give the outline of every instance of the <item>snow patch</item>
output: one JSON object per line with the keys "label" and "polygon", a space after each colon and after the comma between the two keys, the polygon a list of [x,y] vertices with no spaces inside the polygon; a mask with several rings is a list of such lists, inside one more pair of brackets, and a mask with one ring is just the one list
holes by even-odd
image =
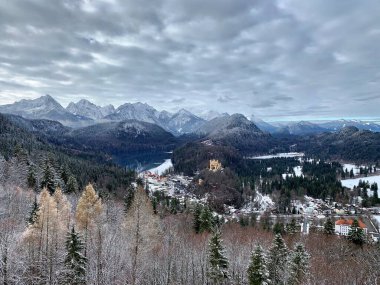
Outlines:
{"label": "snow patch", "polygon": [[162,175],[164,172],[173,167],[173,165],[171,159],[166,159],[163,163],[156,167],[148,170],[150,172],[158,175]]}

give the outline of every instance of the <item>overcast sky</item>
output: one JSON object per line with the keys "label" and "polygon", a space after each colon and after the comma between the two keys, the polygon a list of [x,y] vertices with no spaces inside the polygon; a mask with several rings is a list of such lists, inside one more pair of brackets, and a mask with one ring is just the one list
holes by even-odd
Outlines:
{"label": "overcast sky", "polygon": [[26,98],[35,98],[48,93],[65,106],[70,102],[85,98],[101,105],[112,103],[117,106],[126,102],[145,102],[160,110],[174,111],[184,107],[197,113],[212,109],[221,112],[252,114],[267,120],[351,117],[380,117],[380,0],[160,0],[5,0],[0,2],[0,105]]}

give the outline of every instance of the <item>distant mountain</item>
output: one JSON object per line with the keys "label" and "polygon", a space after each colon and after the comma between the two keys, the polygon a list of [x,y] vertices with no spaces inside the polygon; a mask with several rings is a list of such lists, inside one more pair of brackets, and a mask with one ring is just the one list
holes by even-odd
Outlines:
{"label": "distant mountain", "polygon": [[36,119],[30,120],[17,115],[5,114],[4,117],[11,122],[16,125],[27,131],[35,134],[41,136],[48,138],[59,136],[63,136],[71,131],[71,128],[65,126],[59,122],[50,120],[42,119]]}
{"label": "distant mountain", "polygon": [[250,119],[253,123],[263,131],[265,132],[272,133],[276,132],[278,129],[278,128],[268,123],[257,117],[253,115],[252,115]]}
{"label": "distant mountain", "polygon": [[209,140],[216,144],[221,145],[232,146],[244,152],[267,152],[271,145],[271,136],[265,133],[261,130],[252,122],[247,119],[244,115],[238,114],[234,114],[230,116],[216,118],[207,122],[196,131],[197,134],[204,137],[204,139]]}
{"label": "distant mountain", "polygon": [[49,95],[45,95],[36,99],[28,100],[23,100],[13,103],[14,104],[2,105],[0,107],[0,113],[12,114],[21,116],[28,119],[45,119],[52,120],[60,122],[65,125],[72,126],[88,125],[92,123],[92,120],[89,118],[73,114],[63,108],[54,98]]}
{"label": "distant mountain", "polygon": [[127,103],[117,108],[115,112],[105,117],[105,119],[113,121],[132,120],[136,120],[156,124],[176,135],[190,133],[197,129],[201,125],[206,121],[196,116],[190,112],[183,109],[174,114],[172,114],[166,111],[162,111],[160,112],[155,109],[147,104],[139,103]]}
{"label": "distant mountain", "polygon": [[298,148],[306,151],[310,154],[325,158],[340,159],[355,162],[376,162],[380,161],[380,133],[366,130],[360,130],[356,127],[351,126],[342,128],[339,132],[327,132],[308,137],[303,137],[298,144]]}
{"label": "distant mountain", "polygon": [[105,119],[115,121],[132,120],[136,120],[150,123],[159,124],[159,112],[155,109],[147,104],[142,103],[138,102],[139,103],[127,103],[120,106],[115,110],[115,112],[105,117]]}
{"label": "distant mountain", "polygon": [[329,130],[311,122],[303,121],[299,121],[301,122],[290,123],[281,127],[280,127],[274,132],[275,134],[288,135],[308,135],[322,133]]}
{"label": "distant mountain", "polygon": [[98,120],[103,118],[106,116],[111,114],[115,112],[115,109],[113,105],[108,105],[104,107],[98,106],[87,100],[83,99],[82,99],[76,103],[71,102],[67,107],[66,110],[75,115],[80,115],[80,116],[89,118],[94,120]]}
{"label": "distant mountain", "polygon": [[375,132],[380,132],[380,125],[376,123],[372,122],[368,122],[359,120],[347,120],[341,119],[343,120],[337,120],[325,122],[319,122],[315,123],[317,124],[321,127],[327,129],[331,131],[338,131],[348,126],[352,126],[356,127],[360,130],[369,130]]}
{"label": "distant mountain", "polygon": [[171,134],[155,124],[134,120],[125,120],[118,122],[110,122],[102,123],[74,130],[68,134],[68,138],[71,138],[71,143],[75,143],[82,148],[102,151],[113,155],[130,153],[140,151],[166,151],[174,149],[176,142],[175,137]]}
{"label": "distant mountain", "polygon": [[227,113],[220,113],[216,111],[211,110],[209,111],[203,112],[199,114],[198,113],[198,118],[199,117],[207,121],[209,121],[215,118],[227,116],[229,116],[229,114]]}
{"label": "distant mountain", "polygon": [[200,118],[188,111],[184,109],[182,109],[170,117],[166,124],[162,122],[160,122],[164,128],[175,134],[180,134],[193,133],[199,128],[206,122],[205,120]]}

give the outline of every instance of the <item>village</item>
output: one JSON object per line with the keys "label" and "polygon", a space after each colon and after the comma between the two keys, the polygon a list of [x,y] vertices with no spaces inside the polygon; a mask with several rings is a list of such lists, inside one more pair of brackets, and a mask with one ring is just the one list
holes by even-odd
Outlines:
{"label": "village", "polygon": [[[292,214],[279,214],[276,210],[276,206],[270,196],[262,194],[258,190],[253,201],[239,209],[227,205],[224,214],[212,213],[227,222],[233,220],[238,221],[241,217],[250,216],[254,214],[258,222],[264,213],[268,213],[273,225],[278,221],[286,223],[292,219],[296,219],[299,231],[304,234],[308,234],[312,231],[322,231],[327,218],[332,218],[335,222],[335,234],[343,236],[347,236],[354,219],[359,220],[359,225],[363,230],[367,236],[368,240],[375,242],[380,241],[380,208],[363,208],[356,202],[352,204],[343,204],[335,202],[330,199],[323,200],[310,197],[305,195],[303,200],[291,200],[292,210]],[[165,196],[176,199],[182,204],[187,203],[187,207],[192,207],[198,203],[205,205],[207,204],[207,194],[200,198],[189,191],[189,186],[193,183],[201,184],[204,181],[194,181],[193,177],[177,174],[171,171],[171,162],[164,161],[164,169],[160,166],[156,168],[142,172],[140,176],[145,182],[146,187],[151,194],[157,191],[162,192]],[[223,165],[217,160],[210,160],[208,170],[214,172],[219,171],[223,171]]]}

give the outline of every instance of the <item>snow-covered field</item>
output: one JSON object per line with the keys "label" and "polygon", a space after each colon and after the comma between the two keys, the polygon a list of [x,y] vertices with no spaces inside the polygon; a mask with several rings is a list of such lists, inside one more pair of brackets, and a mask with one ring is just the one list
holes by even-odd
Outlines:
{"label": "snow-covered field", "polygon": [[248,157],[248,159],[265,159],[282,158],[290,158],[303,157],[304,155],[304,153],[294,152],[291,152],[287,153],[280,153],[273,155],[266,155],[262,156]]}
{"label": "snow-covered field", "polygon": [[150,171],[150,172],[158,175],[162,175],[164,172],[172,167],[173,167],[173,165],[171,159],[166,159],[163,163],[154,168],[147,170]]}
{"label": "snow-covered field", "polygon": [[350,172],[352,169],[355,176],[356,175],[360,174],[360,167],[356,165],[352,164],[343,164],[343,170],[346,171]]}
{"label": "snow-covered field", "polygon": [[380,185],[380,175],[376,176],[374,176],[358,178],[349,179],[341,180],[341,182],[343,186],[348,188],[353,189],[354,186],[358,186],[358,184],[360,180],[364,181],[368,181],[370,185],[371,184],[375,182],[379,185]]}

